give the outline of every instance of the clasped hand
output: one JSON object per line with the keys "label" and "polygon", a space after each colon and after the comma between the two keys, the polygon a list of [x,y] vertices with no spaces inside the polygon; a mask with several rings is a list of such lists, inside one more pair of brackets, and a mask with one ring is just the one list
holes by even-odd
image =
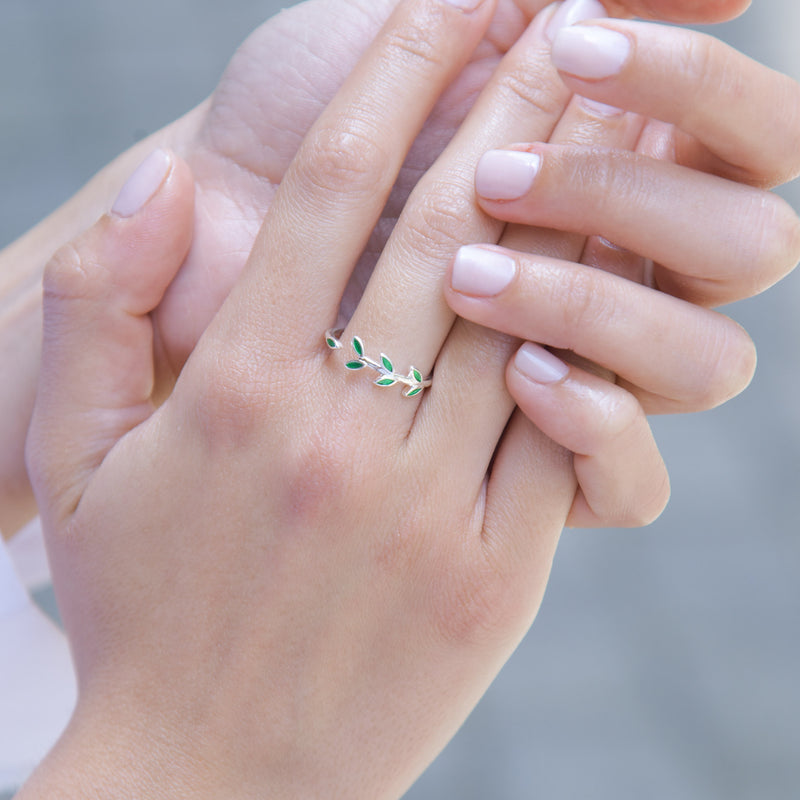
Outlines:
{"label": "clasped hand", "polygon": [[[403,1],[300,145],[271,202],[243,273],[187,358],[171,394],[157,409],[153,397],[168,337],[161,333],[176,278],[193,240],[193,174],[180,157],[160,151],[131,179],[109,215],[50,261],[45,278],[45,335],[39,397],[29,440],[29,461],[46,529],[60,606],[75,652],[82,699],[59,749],[21,796],[43,796],[55,775],[68,789],[70,758],[92,764],[91,779],[106,792],[123,792],[131,750],[149,779],[187,797],[207,795],[393,797],[402,793],[461,723],[534,618],[563,524],[634,523],[653,518],[666,500],[666,478],[644,412],[706,408],[742,390],[754,370],[753,346],[737,324],[702,306],[747,295],[768,285],[794,265],[800,236],[792,210],[761,188],[798,171],[792,136],[772,126],[734,126],[728,99],[698,89],[683,54],[698,51],[699,35],[617,20],[561,28],[563,8],[546,9],[511,47],[451,143],[415,187],[371,272],[360,259],[396,194],[398,177],[424,123],[484,36],[495,6],[487,0],[470,10],[444,0]],[[412,399],[348,370],[322,339],[352,298],[343,339],[435,375],[432,388]],[[570,39],[600,29],[627,41],[616,72],[586,79],[569,60]],[[703,68],[735,69],[753,83],[752,104],[786,80],[710,42]],[[544,347],[567,350],[620,376],[616,384]],[[570,90],[663,120],[655,123],[571,96]],[[550,57],[574,70],[559,79]],[[752,146],[767,135],[771,148]]]}

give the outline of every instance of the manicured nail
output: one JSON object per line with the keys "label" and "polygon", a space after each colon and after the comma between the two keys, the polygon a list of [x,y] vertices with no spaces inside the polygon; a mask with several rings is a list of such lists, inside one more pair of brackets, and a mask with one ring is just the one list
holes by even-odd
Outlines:
{"label": "manicured nail", "polygon": [[165,151],[159,149],[150,154],[136,169],[122,187],[111,209],[112,213],[125,218],[131,217],[142,209],[163,183],[171,167],[171,159]]}
{"label": "manicured nail", "polygon": [[463,11],[469,12],[475,10],[484,0],[445,0],[445,2]]}
{"label": "manicured nail", "polygon": [[489,200],[516,200],[527,194],[531,189],[541,164],[541,158],[538,154],[518,151],[492,150],[484,154],[480,160],[476,170],[476,189],[479,195]]}
{"label": "manicured nail", "polygon": [[569,367],[549,351],[535,344],[529,342],[522,345],[515,357],[515,365],[521,374],[534,382],[542,384],[554,384],[564,379],[569,372]]}
{"label": "manicured nail", "polygon": [[632,43],[624,34],[600,26],[579,25],[561,29],[553,40],[551,51],[552,63],[560,70],[584,79],[602,79],[617,75],[622,69],[630,53]]}
{"label": "manicured nail", "polygon": [[565,0],[555,13],[548,26],[545,34],[548,40],[553,41],[560,30],[565,27],[573,25],[584,20],[604,18],[608,17],[605,7],[597,0]]}
{"label": "manicured nail", "polygon": [[516,265],[513,259],[499,252],[476,246],[464,246],[458,251],[454,263],[451,281],[452,288],[457,292],[478,297],[490,297],[498,294],[509,285],[516,272]]}

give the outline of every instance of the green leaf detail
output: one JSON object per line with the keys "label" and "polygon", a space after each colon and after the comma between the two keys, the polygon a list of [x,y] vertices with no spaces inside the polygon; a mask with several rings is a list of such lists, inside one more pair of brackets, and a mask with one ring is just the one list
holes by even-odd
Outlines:
{"label": "green leaf detail", "polygon": [[365,366],[363,362],[357,361],[350,361],[345,364],[346,368],[350,370],[357,370],[361,369]]}
{"label": "green leaf detail", "polygon": [[329,348],[333,349],[337,349],[338,345],[338,343],[334,340],[330,338],[326,338],[326,342]]}
{"label": "green leaf detail", "polygon": [[411,372],[413,377],[418,383],[422,383],[423,379],[421,373],[416,369],[412,368]]}
{"label": "green leaf detail", "polygon": [[363,357],[364,353],[364,346],[362,340],[357,336],[352,339],[352,345],[354,350],[359,356]]}
{"label": "green leaf detail", "polygon": [[396,383],[395,379],[389,377],[385,377],[375,381],[375,384],[379,386],[386,386],[384,387],[392,386]]}
{"label": "green leaf detail", "polygon": [[423,391],[423,387],[418,387],[411,389],[405,393],[406,398],[407,397],[413,397],[417,395]]}
{"label": "green leaf detail", "polygon": [[381,353],[381,360],[384,367],[388,372],[394,372],[393,364],[387,356]]}

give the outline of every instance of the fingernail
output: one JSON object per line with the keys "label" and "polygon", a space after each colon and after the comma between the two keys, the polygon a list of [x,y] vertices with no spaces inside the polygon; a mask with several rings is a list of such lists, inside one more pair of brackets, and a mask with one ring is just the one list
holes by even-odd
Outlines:
{"label": "fingernail", "polygon": [[618,75],[630,54],[631,46],[630,40],[622,33],[599,26],[578,25],[560,30],[553,41],[551,52],[552,63],[561,71],[586,79],[600,79]]}
{"label": "fingernail", "polygon": [[608,117],[620,116],[625,113],[624,109],[614,106],[602,103],[582,96],[580,99],[582,105],[590,112],[599,116]]}
{"label": "fingernail", "polygon": [[541,164],[541,158],[538,154],[516,151],[492,150],[484,154],[480,160],[476,170],[476,190],[480,196],[490,200],[515,200],[527,194],[531,189]]}
{"label": "fingernail", "polygon": [[490,297],[499,293],[509,285],[516,272],[516,265],[513,259],[501,253],[476,246],[464,246],[458,251],[454,263],[451,281],[452,288],[457,292],[478,297]]}
{"label": "fingernail", "polygon": [[538,345],[528,342],[519,349],[515,357],[515,366],[522,375],[537,383],[544,384],[554,384],[564,379],[569,374],[569,367],[550,352]]}
{"label": "fingernail", "polygon": [[604,6],[598,0],[565,0],[550,21],[545,34],[548,40],[553,41],[557,34],[562,28],[573,25],[584,20],[604,18],[609,17]]}
{"label": "fingernail", "polygon": [[448,4],[457,8],[460,10],[469,12],[475,10],[484,0],[443,0]]}
{"label": "fingernail", "polygon": [[158,149],[152,153],[138,166],[125,183],[119,193],[111,209],[112,213],[125,218],[131,217],[142,209],[163,183],[171,167],[171,159],[165,151]]}

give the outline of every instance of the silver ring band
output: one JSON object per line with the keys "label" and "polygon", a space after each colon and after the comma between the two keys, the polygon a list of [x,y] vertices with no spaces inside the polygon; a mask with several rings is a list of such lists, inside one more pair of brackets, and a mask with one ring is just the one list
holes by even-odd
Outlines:
{"label": "silver ring band", "polygon": [[[381,353],[379,362],[366,355],[362,338],[354,336],[351,343],[354,354],[354,358],[344,364],[347,369],[355,371],[367,367],[379,374],[374,383],[382,388],[400,384],[408,388],[402,393],[406,397],[414,397],[419,395],[432,384],[432,377],[423,379],[422,374],[415,367],[411,366],[407,375],[395,372],[392,362],[385,354]],[[325,340],[328,347],[333,350],[343,349],[344,345],[339,339],[344,329],[329,329],[325,335]]]}

